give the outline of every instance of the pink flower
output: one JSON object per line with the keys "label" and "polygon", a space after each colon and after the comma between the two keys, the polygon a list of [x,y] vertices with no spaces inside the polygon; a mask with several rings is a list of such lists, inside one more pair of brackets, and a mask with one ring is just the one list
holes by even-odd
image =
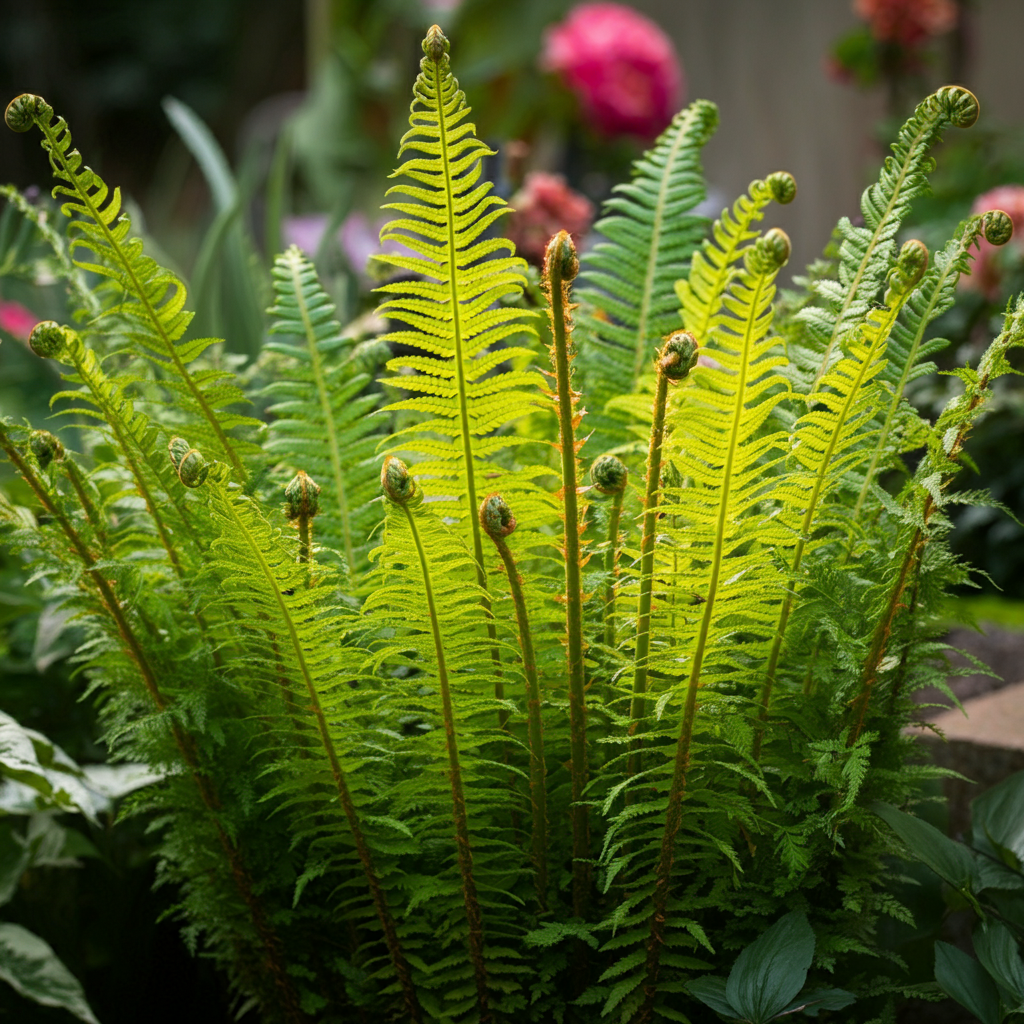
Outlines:
{"label": "pink flower", "polygon": [[515,243],[519,255],[538,266],[542,265],[547,243],[556,232],[563,229],[569,232],[578,249],[594,218],[594,206],[589,199],[568,187],[563,176],[541,172],[532,172],[527,174],[522,187],[510,200],[514,210],[508,222],[507,235]]}
{"label": "pink flower", "polygon": [[[991,210],[1001,210],[1008,214],[1013,224],[1013,235],[1009,243],[1020,253],[1024,253],[1024,186],[1011,184],[996,187],[977,197],[972,206],[971,214],[982,214]],[[1002,273],[997,247],[982,237],[979,241],[979,248],[971,276],[961,280],[964,287],[982,291],[989,300],[998,299]]]}
{"label": "pink flower", "polygon": [[954,28],[957,18],[957,7],[954,0],[854,0],[854,12],[869,23],[872,35],[881,42],[893,42],[910,49],[932,36],[940,35]]}
{"label": "pink flower", "polygon": [[17,302],[12,301],[0,300],[0,329],[19,339],[27,341],[33,329],[39,321],[39,317]]}
{"label": "pink flower", "polygon": [[682,102],[685,90],[683,72],[671,41],[656,24],[629,7],[613,2],[588,2],[573,7],[565,21],[546,30],[541,68],[558,73],[578,98],[588,122],[606,134],[630,134],[651,140],[666,127]]}

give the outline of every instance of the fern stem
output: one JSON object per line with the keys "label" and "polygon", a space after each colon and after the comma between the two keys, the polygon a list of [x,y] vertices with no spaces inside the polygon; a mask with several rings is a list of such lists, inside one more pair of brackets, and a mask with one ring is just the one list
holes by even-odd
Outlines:
{"label": "fern stem", "polygon": [[514,605],[527,687],[528,729],[530,756],[530,789],[532,816],[531,836],[532,856],[539,907],[543,912],[547,907],[548,870],[546,853],[548,833],[541,709],[542,700],[532,636],[522,582],[511,551],[505,539],[515,529],[516,521],[504,500],[498,493],[486,497],[480,507],[481,526],[494,543],[505,569]]}
{"label": "fern stem", "polygon": [[623,499],[623,492],[614,495],[609,513],[608,530],[608,549],[605,556],[605,570],[607,578],[604,607],[604,641],[606,646],[614,647],[616,635],[616,584],[618,573],[617,559],[618,555],[619,528]]}
{"label": "fern stem", "polygon": [[595,460],[591,468],[591,482],[598,492],[612,497],[608,523],[608,547],[605,553],[605,569],[606,579],[603,614],[604,622],[604,642],[607,647],[614,647],[616,630],[615,617],[615,588],[618,572],[617,568],[619,529],[623,499],[628,480],[627,467],[614,455],[604,455]]}
{"label": "fern stem", "polygon": [[[688,332],[679,331],[669,337],[657,358],[657,378],[648,453],[640,568],[640,590],[638,604],[634,665],[633,697],[631,702],[629,734],[633,737],[646,715],[645,697],[649,669],[650,633],[655,550],[666,409],[669,384],[685,379],[697,361],[698,345],[695,337]],[[626,771],[631,778],[641,771],[641,739],[633,738]]]}
{"label": "fern stem", "polygon": [[62,464],[82,507],[88,521],[101,547],[105,548],[107,544],[107,534],[102,522],[102,518],[88,494],[85,485],[85,481],[80,468],[68,457]]}
{"label": "fern stem", "polygon": [[[242,481],[246,481],[247,475],[243,465],[209,403],[182,361],[175,345],[165,329],[149,293],[137,276],[135,266],[94,201],[89,189],[80,183],[80,177],[67,159],[66,148],[62,145],[50,122],[53,109],[40,100],[37,109],[32,109],[31,118],[44,136],[47,151],[55,168],[59,165],[59,176],[70,183],[75,195],[89,212],[89,216],[100,229],[110,250],[116,254],[120,269],[131,282],[136,297],[146,311],[150,324],[159,337],[164,350],[169,356],[178,375],[183,381],[213,430],[222,448]],[[181,301],[183,305],[185,294],[184,283],[176,281],[177,288],[181,290]],[[64,129],[67,145],[71,144],[70,133],[65,124]],[[39,116],[48,111],[50,116]],[[166,301],[177,302],[176,297]]]}
{"label": "fern stem", "polygon": [[[332,473],[337,496],[349,582],[355,583],[355,559],[350,518],[350,512],[344,475],[342,468],[340,445],[335,426],[334,417],[324,375],[321,357],[300,273],[302,262],[298,259],[287,261],[295,297],[300,313],[322,415],[322,422],[325,426]],[[300,536],[303,529],[300,522]]]}
{"label": "fern stem", "polygon": [[485,962],[483,923],[472,866],[473,861],[455,722],[445,653],[436,606],[429,564],[411,506],[418,497],[415,484],[401,460],[388,456],[382,468],[382,486],[388,498],[403,509],[418,556],[427,604],[434,647],[441,698],[449,768],[448,772],[456,834],[457,852],[468,931],[469,950],[473,968],[481,1020],[489,1020],[488,1007],[487,972]]}
{"label": "fern stem", "polygon": [[394,968],[402,989],[406,1008],[411,1020],[418,1022],[421,1018],[410,969],[400,945],[396,928],[373,862],[326,719],[298,631],[273,571],[263,551],[246,525],[228,491],[221,484],[219,491],[222,505],[259,567],[284,623],[317,726],[318,734],[329,764],[339,801],[349,826],[366,878]]}
{"label": "fern stem", "polygon": [[589,814],[583,799],[588,776],[584,676],[584,647],[582,617],[581,561],[575,432],[580,416],[576,411],[577,394],[572,388],[569,347],[571,332],[569,284],[577,274],[579,265],[572,239],[566,231],[559,231],[548,244],[544,265],[544,279],[549,300],[552,335],[551,358],[556,374],[562,485],[561,495],[564,503],[564,541],[566,629],[570,717],[571,781],[573,844],[573,915],[585,920],[589,891]]}
{"label": "fern stem", "polygon": [[[253,889],[252,880],[238,847],[225,832],[217,816],[222,806],[212,780],[201,771],[193,739],[172,717],[170,727],[176,745],[197,787],[201,800],[211,815],[235,883],[252,919],[254,928],[266,953],[266,965],[277,986],[287,1020],[295,1024],[303,1024],[306,1019],[301,1010],[285,964],[281,943]],[[12,443],[4,427],[0,423],[0,445],[53,520],[58,523],[96,587],[104,606],[109,613],[155,707],[161,712],[168,710],[168,702],[159,686],[156,675],[111,585],[98,568],[92,554],[71,522],[53,500]]]}

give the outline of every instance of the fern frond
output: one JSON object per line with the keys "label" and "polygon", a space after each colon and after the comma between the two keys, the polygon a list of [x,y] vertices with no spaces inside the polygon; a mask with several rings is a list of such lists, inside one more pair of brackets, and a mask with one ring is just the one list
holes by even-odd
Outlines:
{"label": "fern frond", "polygon": [[865,225],[856,227],[846,217],[840,221],[838,231],[842,239],[839,250],[838,280],[820,279],[813,285],[822,305],[805,307],[794,315],[805,329],[804,343],[791,345],[790,356],[803,376],[801,391],[814,391],[835,359],[840,338],[867,315],[891,267],[896,234],[914,199],[928,191],[927,175],[933,167],[927,151],[940,140],[942,131],[949,126],[968,128],[978,119],[979,105],[971,91],[959,86],[945,86],[920,103],[892,145],[893,155],[885,160],[878,182],[864,190],[860,203]]}
{"label": "fern frond", "polygon": [[493,194],[490,182],[480,182],[482,159],[492,152],[476,138],[474,125],[466,120],[471,111],[450,69],[447,39],[435,25],[427,35],[410,114],[410,130],[403,136],[399,156],[408,156],[391,177],[412,179],[390,187],[388,195],[402,194],[410,201],[390,202],[383,207],[402,215],[382,228],[381,240],[400,244],[415,255],[386,255],[379,259],[417,276],[415,280],[385,284],[380,290],[388,296],[377,312],[410,328],[387,333],[384,339],[420,350],[426,358],[397,357],[387,365],[402,375],[387,381],[414,395],[388,407],[416,411],[426,418],[397,437],[400,447],[428,457],[416,469],[440,495],[456,492],[456,502],[445,502],[449,514],[469,519],[474,555],[479,565],[478,581],[484,585],[481,531],[475,514],[479,501],[476,482],[484,453],[492,457],[517,441],[512,435],[494,435],[500,428],[530,411],[537,403],[537,373],[527,370],[498,371],[502,361],[533,355],[523,347],[502,348],[503,359],[495,360],[496,347],[517,335],[534,332],[527,322],[533,311],[502,304],[501,300],[520,294],[526,282],[526,262],[515,257],[512,242],[486,236],[487,229],[508,210],[503,200]]}
{"label": "fern frond", "polygon": [[[956,287],[961,275],[969,273],[973,247],[982,234],[994,244],[1003,244],[1008,236],[1005,222],[1007,216],[999,211],[970,219],[958,228],[955,236],[935,258],[935,262],[904,306],[900,320],[894,326],[886,354],[886,365],[880,377],[892,391],[851,517],[854,522],[858,520],[877,473],[899,456],[892,442],[894,428],[899,420],[905,389],[913,381],[934,371],[934,364],[923,361],[946,345],[943,339],[923,340],[927,327],[953,305]],[[904,445],[911,446],[916,442],[912,429]]]}
{"label": "fern frond", "polygon": [[[784,636],[795,598],[794,589],[807,548],[822,519],[819,508],[826,497],[837,493],[842,476],[866,457],[859,435],[872,424],[874,404],[869,389],[883,366],[885,346],[902,307],[927,268],[928,252],[922,243],[911,239],[902,247],[898,263],[891,273],[883,307],[868,314],[864,326],[849,341],[847,354],[822,377],[822,389],[815,392],[810,399],[811,409],[796,422],[792,441],[796,465],[779,483],[773,496],[782,504],[781,522],[792,529],[795,537],[787,591],[782,601],[760,698],[760,722],[766,722]],[[804,510],[798,524],[786,520],[803,505]],[[759,732],[754,749],[755,758],[759,757],[763,732]]]}
{"label": "fern frond", "polygon": [[582,385],[592,409],[595,450],[603,450],[615,441],[615,431],[604,425],[602,412],[608,399],[629,390],[650,361],[652,343],[679,326],[671,289],[675,280],[682,276],[706,229],[706,220],[690,212],[706,197],[699,153],[718,126],[717,106],[700,99],[678,113],[653,146],[633,164],[630,182],[615,186],[594,229],[602,238],[583,257],[577,298],[581,305],[580,328],[587,340],[581,345],[580,364]]}
{"label": "fern frond", "polygon": [[263,393],[275,400],[267,412],[273,415],[264,448],[294,471],[301,470],[315,478],[323,491],[316,529],[324,544],[343,550],[350,584],[365,561],[367,539],[379,515],[369,504],[377,495],[378,472],[374,460],[377,428],[370,414],[377,404],[377,395],[364,393],[371,377],[357,366],[335,315],[335,308],[320,286],[313,263],[295,246],[276,258],[273,273],[275,296],[271,333],[293,336],[304,341],[304,346],[271,342],[264,348],[287,358],[288,373],[267,386]]}
{"label": "fern frond", "polygon": [[141,240],[131,236],[131,218],[123,211],[119,188],[112,191],[92,169],[84,165],[66,122],[41,97],[24,94],[10,103],[6,115],[7,125],[18,132],[37,126],[58,185],[53,190],[54,197],[63,199],[61,210],[69,218],[70,252],[76,267],[114,281],[122,299],[106,312],[123,318],[128,326],[126,334],[140,354],[152,364],[181,411],[194,419],[194,432],[206,447],[226,459],[241,480],[247,478],[241,455],[253,450],[250,445],[228,435],[234,428],[259,428],[257,421],[229,409],[248,402],[227,371],[208,369],[192,372],[189,367],[216,339],[182,340],[193,314],[185,310],[186,288],[177,277],[144,254]]}

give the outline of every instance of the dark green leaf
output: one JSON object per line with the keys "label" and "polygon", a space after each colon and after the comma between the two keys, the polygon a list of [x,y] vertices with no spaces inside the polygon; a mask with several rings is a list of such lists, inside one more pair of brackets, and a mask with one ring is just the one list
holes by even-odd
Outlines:
{"label": "dark green leaf", "polygon": [[816,989],[806,993],[802,994],[790,1003],[775,1019],[793,1013],[802,1012],[812,1017],[816,1017],[820,1010],[833,1010],[842,1009],[852,1004],[856,998],[852,993],[841,989]]}
{"label": "dark green leaf", "polygon": [[933,826],[924,821],[887,804],[875,803],[871,809],[882,818],[904,842],[913,854],[943,879],[962,891],[969,886],[973,874],[974,864],[972,855],[968,848],[950,839]]}
{"label": "dark green leaf", "polygon": [[705,976],[697,979],[688,985],[687,989],[690,994],[703,1002],[720,1015],[734,1020],[740,1016],[739,1012],[733,1008],[726,995],[726,980],[718,977]]}
{"label": "dark green leaf", "polygon": [[955,947],[941,941],[936,943],[935,968],[935,979],[944,992],[974,1015],[984,1024],[1001,1024],[998,993],[995,984],[982,966],[975,960]]}
{"label": "dark green leaf", "polygon": [[1010,1001],[1017,1007],[1024,1003],[1024,967],[1017,949],[1017,944],[1011,932],[1000,922],[993,920],[987,920],[978,925],[974,932],[974,947],[979,960],[993,979],[1012,997]]}
{"label": "dark green leaf", "polygon": [[726,984],[726,997],[742,1018],[754,1024],[763,1024],[785,1008],[802,988],[812,961],[815,941],[813,932],[803,911],[795,911],[784,916],[741,953],[731,971]]}
{"label": "dark green leaf", "polygon": [[987,791],[972,802],[972,842],[978,849],[987,850],[991,843],[992,852],[1011,867],[1018,869],[1024,861],[1024,770],[1012,775]]}

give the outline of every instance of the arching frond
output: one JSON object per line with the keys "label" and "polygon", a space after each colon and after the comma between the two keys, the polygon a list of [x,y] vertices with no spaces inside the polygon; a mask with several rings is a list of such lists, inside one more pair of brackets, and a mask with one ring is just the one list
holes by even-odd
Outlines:
{"label": "arching frond", "polygon": [[141,240],[131,235],[131,219],[123,210],[119,187],[112,190],[83,160],[73,143],[67,123],[40,97],[25,94],[8,106],[7,123],[20,132],[37,126],[57,182],[52,194],[63,200],[61,210],[72,222],[69,228],[71,254],[77,268],[99,274],[115,283],[121,298],[107,312],[127,321],[127,334],[139,354],[147,358],[199,443],[229,463],[240,480],[246,477],[242,457],[253,448],[230,434],[236,428],[255,428],[259,424],[231,408],[249,403],[227,371],[213,369],[190,370],[189,366],[217,339],[182,340],[193,315],[185,309],[186,291],[183,282],[144,253]]}
{"label": "arching frond", "polygon": [[583,256],[577,298],[581,305],[580,332],[585,339],[580,356],[581,379],[591,412],[587,425],[596,432],[592,447],[595,452],[621,443],[621,428],[603,424],[603,411],[608,400],[629,391],[642,372],[649,369],[655,342],[678,326],[678,317],[671,291],[673,283],[687,272],[689,261],[704,234],[707,220],[690,212],[706,197],[699,153],[718,125],[716,105],[700,99],[678,113],[650,150],[634,163],[630,182],[617,185],[594,229],[602,238]]}
{"label": "arching frond", "polygon": [[972,92],[960,86],[945,86],[920,103],[892,146],[893,155],[885,160],[878,182],[864,190],[860,204],[865,225],[855,227],[847,217],[840,220],[838,230],[842,239],[839,250],[838,280],[818,279],[813,286],[822,304],[803,308],[795,316],[807,330],[803,342],[791,345],[790,355],[804,378],[800,390],[813,390],[837,357],[837,347],[844,333],[861,321],[871,307],[891,267],[894,256],[895,236],[914,199],[927,192],[927,175],[933,165],[927,153],[940,139],[942,131],[949,126],[968,128],[977,120],[979,105]]}

